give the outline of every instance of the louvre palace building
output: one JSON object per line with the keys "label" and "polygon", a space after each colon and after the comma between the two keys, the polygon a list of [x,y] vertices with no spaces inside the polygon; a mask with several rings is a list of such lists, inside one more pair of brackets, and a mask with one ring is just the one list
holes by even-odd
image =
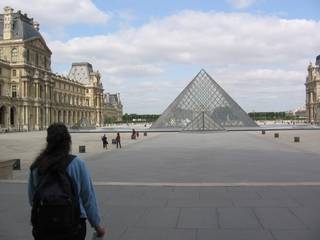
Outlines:
{"label": "louvre palace building", "polygon": [[305,86],[306,84],[306,110],[307,118],[308,122],[312,123],[316,123],[319,124],[320,122],[320,55],[318,56],[317,56],[315,64],[310,63],[308,67],[308,74],[307,76]]}
{"label": "louvre palace building", "polygon": [[51,52],[39,31],[39,24],[31,18],[19,11],[15,12],[9,7],[4,7],[4,14],[0,14],[0,130],[12,131],[39,130],[47,128],[51,123],[58,122],[62,122],[71,127],[84,120],[93,126],[103,126],[105,117],[112,117],[116,120],[120,121],[122,117],[122,106],[119,94],[104,94],[100,73],[93,70],[91,63],[73,63],[67,77],[53,73],[51,69]]}

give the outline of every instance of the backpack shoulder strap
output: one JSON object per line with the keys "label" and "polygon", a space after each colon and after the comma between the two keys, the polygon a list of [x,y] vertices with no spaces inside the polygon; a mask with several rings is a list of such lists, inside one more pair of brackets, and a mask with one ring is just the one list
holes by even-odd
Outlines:
{"label": "backpack shoulder strap", "polygon": [[68,157],[67,161],[65,162],[64,169],[68,169],[67,168],[70,164],[76,157],[75,155],[69,154]]}

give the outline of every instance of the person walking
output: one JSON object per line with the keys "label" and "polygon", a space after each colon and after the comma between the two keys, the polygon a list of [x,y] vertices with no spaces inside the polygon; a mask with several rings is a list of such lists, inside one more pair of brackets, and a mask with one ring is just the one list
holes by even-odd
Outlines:
{"label": "person walking", "polygon": [[101,219],[98,208],[96,199],[95,192],[91,178],[84,161],[77,156],[69,154],[71,147],[71,137],[66,126],[60,123],[56,123],[49,126],[47,130],[47,144],[45,148],[31,165],[30,170],[28,184],[28,195],[30,204],[32,208],[31,213],[32,233],[35,240],[85,240],[86,232],[86,218],[95,230],[97,238],[105,236],[105,229],[101,224]]}
{"label": "person walking", "polygon": [[105,134],[104,135],[101,139],[102,139],[103,147],[103,148],[107,149],[107,147],[108,143],[107,138]]}
{"label": "person walking", "polygon": [[118,145],[121,149],[121,141],[120,134],[121,133],[117,132],[116,141],[116,146],[118,149]]}
{"label": "person walking", "polygon": [[132,132],[131,139],[136,140],[136,133],[135,129],[132,129]]}

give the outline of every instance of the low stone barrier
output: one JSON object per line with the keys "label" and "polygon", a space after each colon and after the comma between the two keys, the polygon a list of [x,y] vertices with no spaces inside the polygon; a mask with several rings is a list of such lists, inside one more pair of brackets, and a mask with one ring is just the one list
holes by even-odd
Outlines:
{"label": "low stone barrier", "polygon": [[16,162],[16,159],[13,159],[9,160],[0,160],[0,179],[12,179],[13,177],[13,167]]}

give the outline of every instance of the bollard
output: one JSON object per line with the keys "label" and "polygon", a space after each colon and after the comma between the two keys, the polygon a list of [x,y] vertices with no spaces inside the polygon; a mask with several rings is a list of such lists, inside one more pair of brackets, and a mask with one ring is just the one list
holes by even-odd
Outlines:
{"label": "bollard", "polygon": [[266,131],[265,133],[265,130],[262,130],[262,135],[265,135]]}
{"label": "bollard", "polygon": [[279,138],[279,133],[274,133],[274,138]]}
{"label": "bollard", "polygon": [[21,163],[20,159],[14,159],[13,170],[21,170]]}
{"label": "bollard", "polygon": [[294,142],[300,142],[300,137],[294,137]]}
{"label": "bollard", "polygon": [[80,145],[79,148],[79,153],[85,153],[86,152],[85,147],[84,145]]}
{"label": "bollard", "polygon": [[144,136],[147,136],[147,132],[144,132]]}

